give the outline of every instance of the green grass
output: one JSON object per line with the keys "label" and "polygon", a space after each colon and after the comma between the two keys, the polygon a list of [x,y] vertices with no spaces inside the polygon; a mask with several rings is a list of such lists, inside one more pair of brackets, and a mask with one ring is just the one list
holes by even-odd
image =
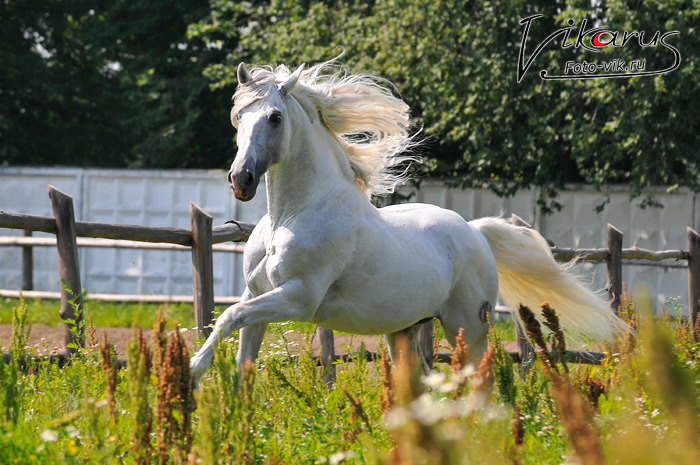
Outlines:
{"label": "green grass", "polygon": [[[167,309],[166,325],[172,328],[179,324],[181,328],[193,328],[195,323],[192,304],[173,303],[165,304],[139,303],[126,303],[95,301],[89,300],[89,294],[85,306],[85,320],[92,318],[93,324],[97,327],[124,327],[129,328],[135,325],[149,329],[154,326],[160,307]],[[24,299],[28,309],[28,322],[33,325],[58,326],[62,324],[59,315],[60,301],[48,299]],[[0,298],[0,324],[11,324],[13,310],[19,303],[19,299],[11,298]],[[270,330],[278,332],[291,331],[307,332],[314,329],[314,324],[299,322],[288,322],[281,325],[271,325]],[[503,341],[511,341],[515,340],[514,326],[510,320],[496,321],[495,327]],[[438,338],[444,339],[444,334],[440,324],[436,325]],[[226,310],[226,306],[216,306],[215,316]]]}
{"label": "green grass", "polygon": [[[393,369],[393,409],[386,415],[381,407],[385,387],[380,363],[359,362],[337,365],[338,379],[331,388],[323,386],[322,373],[305,349],[289,349],[301,356],[290,360],[284,347],[266,347],[256,368],[253,388],[241,392],[234,360],[236,337],[223,344],[198,393],[190,430],[185,410],[179,410],[185,391],[170,402],[171,437],[162,447],[168,463],[188,463],[182,447],[189,444],[201,463],[311,464],[332,463],[385,464],[530,464],[593,463],[593,446],[599,447],[607,464],[698,464],[700,416],[700,348],[688,326],[673,315],[660,324],[650,318],[642,319],[640,335],[633,349],[616,348],[600,366],[569,365],[569,374],[557,365],[564,388],[558,388],[541,362],[526,374],[497,351],[492,366],[494,385],[483,385],[470,370],[456,377],[448,365],[437,365],[432,376],[419,380],[406,365]],[[14,341],[2,341],[13,348],[11,361],[0,369],[0,463],[131,464],[144,454],[142,463],[158,463],[158,399],[171,387],[181,386],[176,375],[169,384],[158,383],[156,374],[145,376],[137,345],[131,349],[129,367],[118,372],[115,393],[116,423],[110,420],[105,377],[98,349],[87,349],[63,369],[45,360],[28,368],[21,330],[22,314],[30,315],[36,303],[14,304]],[[135,419],[138,412],[153,420],[154,429],[137,449],[133,447],[134,436],[149,422]],[[517,405],[523,440],[517,444],[512,431]],[[499,323],[490,336],[495,343],[513,328]],[[273,331],[303,330],[308,339],[313,328],[279,324]],[[178,365],[163,361],[153,366],[187,371],[187,358]],[[585,401],[593,385],[605,391],[593,400]],[[566,410],[566,401],[575,407]]]}
{"label": "green grass", "polygon": [[[154,326],[159,308],[167,309],[166,326],[173,328],[178,325],[183,328],[193,328],[195,324],[192,304],[176,303],[161,304],[143,303],[126,303],[95,301],[90,301],[89,296],[85,304],[85,317],[86,323],[91,317],[96,327],[123,327],[130,328],[134,325],[149,329]],[[28,322],[33,325],[58,326],[62,324],[59,314],[61,301],[48,299],[24,299],[28,309]],[[12,298],[0,298],[0,324],[11,324],[13,309],[19,305],[19,300]],[[294,323],[287,324],[287,330],[306,330],[313,327],[310,323]],[[214,309],[216,316],[225,310],[226,306],[218,306]]]}
{"label": "green grass", "polygon": [[[89,301],[89,295],[85,305],[85,316],[86,322],[91,316],[96,327],[132,327],[134,323],[145,328],[152,328],[155,323],[158,311],[162,304],[138,303],[119,303],[95,301]],[[29,323],[36,325],[59,326],[61,322],[59,315],[61,301],[44,299],[26,299]],[[168,312],[168,325],[173,327],[176,323],[184,327],[194,327],[194,316],[191,304],[167,304]],[[2,298],[0,302],[0,324],[11,324],[12,309],[18,305],[18,299]]]}

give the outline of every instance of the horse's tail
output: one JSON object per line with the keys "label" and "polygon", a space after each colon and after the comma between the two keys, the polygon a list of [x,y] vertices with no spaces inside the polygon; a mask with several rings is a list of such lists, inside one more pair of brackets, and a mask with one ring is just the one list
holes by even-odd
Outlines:
{"label": "horse's tail", "polygon": [[487,217],[469,222],[485,236],[494,255],[497,266],[499,281],[499,293],[505,304],[516,310],[520,304],[527,306],[539,316],[540,305],[546,301],[556,311],[563,329],[576,340],[587,339],[612,342],[617,335],[630,331],[629,326],[616,316],[609,306],[601,297],[584,286],[566,267],[555,262],[549,246],[544,238],[534,229],[514,225],[502,218]]}

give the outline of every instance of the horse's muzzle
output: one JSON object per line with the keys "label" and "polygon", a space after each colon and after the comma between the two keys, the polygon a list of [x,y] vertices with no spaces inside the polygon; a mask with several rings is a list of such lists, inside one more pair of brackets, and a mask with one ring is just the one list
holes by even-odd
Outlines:
{"label": "horse's muzzle", "polygon": [[249,201],[254,197],[257,189],[258,181],[253,173],[248,170],[242,170],[235,172],[233,170],[228,173],[229,182],[236,198],[242,201]]}

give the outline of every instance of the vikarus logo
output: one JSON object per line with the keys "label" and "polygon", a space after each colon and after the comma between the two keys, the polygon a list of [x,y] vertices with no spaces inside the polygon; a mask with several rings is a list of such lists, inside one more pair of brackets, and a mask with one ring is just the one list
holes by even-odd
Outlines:
{"label": "vikarus logo", "polygon": [[[544,80],[593,79],[657,75],[672,72],[680,66],[681,55],[679,50],[667,42],[668,37],[681,33],[677,31],[662,32],[657,30],[650,34],[645,31],[620,31],[604,27],[589,27],[588,20],[584,19],[577,25],[573,19],[567,19],[568,27],[563,27],[554,31],[535,47],[526,60],[526,45],[533,23],[544,15],[536,14],[520,20],[519,24],[524,26],[518,61],[517,82],[519,83],[541,53],[549,46],[558,44],[561,49],[579,50],[580,60],[565,60],[561,67],[561,74],[550,74],[547,69],[541,69],[539,75]],[[612,57],[606,60],[595,60],[596,56],[586,52],[599,53],[605,49],[629,47],[635,46],[644,49],[654,47],[664,47],[672,59],[671,65],[661,69],[648,69],[646,57],[627,60]]]}

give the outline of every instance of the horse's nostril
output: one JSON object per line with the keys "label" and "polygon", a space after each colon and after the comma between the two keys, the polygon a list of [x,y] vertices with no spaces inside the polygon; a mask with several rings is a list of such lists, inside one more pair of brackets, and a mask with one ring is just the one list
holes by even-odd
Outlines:
{"label": "horse's nostril", "polygon": [[253,180],[253,174],[249,171],[244,171],[241,176],[241,183],[244,185],[248,185],[252,184]]}
{"label": "horse's nostril", "polygon": [[230,170],[228,173],[228,180],[229,184],[233,184],[233,172]]}

